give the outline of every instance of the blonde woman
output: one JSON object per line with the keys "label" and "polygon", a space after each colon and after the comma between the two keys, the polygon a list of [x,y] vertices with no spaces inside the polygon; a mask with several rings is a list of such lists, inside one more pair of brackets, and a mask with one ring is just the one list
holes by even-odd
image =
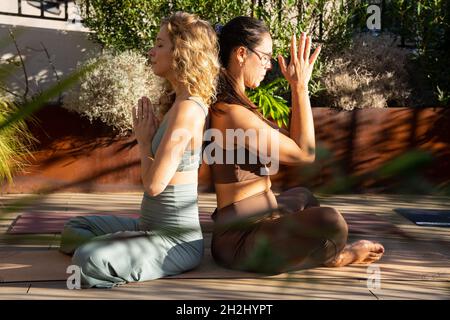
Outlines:
{"label": "blonde woman", "polygon": [[141,176],[145,192],[141,204],[141,217],[136,219],[107,216],[77,217],[66,224],[62,234],[61,251],[73,255],[73,262],[81,268],[81,287],[111,287],[124,283],[148,280],[181,273],[196,267],[200,262],[203,255],[203,242],[198,213],[197,190],[198,167],[201,162],[203,132],[208,122],[208,107],[215,94],[216,80],[219,70],[217,40],[215,32],[208,23],[191,14],[178,12],[163,20],[154,46],[149,52],[149,57],[154,73],[167,81],[167,91],[162,96],[165,113],[160,125],[149,99],[145,97],[139,99],[137,107],[133,108],[133,125],[140,152],[141,164]]}

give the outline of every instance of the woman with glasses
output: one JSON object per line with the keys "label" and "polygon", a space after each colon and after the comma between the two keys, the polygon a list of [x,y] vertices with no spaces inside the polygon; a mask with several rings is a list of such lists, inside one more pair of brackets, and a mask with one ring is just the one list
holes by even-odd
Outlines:
{"label": "woman with glasses", "polygon": [[347,225],[342,215],[334,208],[322,207],[310,191],[302,187],[293,188],[275,196],[271,190],[270,175],[275,163],[296,166],[314,162],[315,156],[315,139],[313,119],[308,92],[308,85],[314,64],[320,52],[320,46],[310,56],[311,38],[303,33],[297,47],[297,40],[293,35],[290,48],[291,58],[288,65],[280,55],[278,60],[282,73],[290,84],[292,95],[292,111],[289,131],[283,130],[264,118],[245,93],[246,88],[257,88],[271,67],[272,40],[267,28],[261,21],[247,17],[237,17],[222,27],[219,33],[220,59],[222,66],[219,82],[217,101],[212,107],[211,128],[220,132],[207,148],[214,151],[214,159],[210,159],[218,206],[213,214],[215,223],[211,248],[214,259],[225,267],[255,272],[276,273],[312,266],[342,266],[354,263],[368,264],[377,261],[383,255],[384,249],[381,244],[363,240],[347,245]]}

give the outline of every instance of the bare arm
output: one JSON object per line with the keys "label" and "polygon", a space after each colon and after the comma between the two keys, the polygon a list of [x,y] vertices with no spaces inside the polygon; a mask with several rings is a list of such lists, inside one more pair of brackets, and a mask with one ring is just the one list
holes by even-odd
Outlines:
{"label": "bare arm", "polygon": [[[264,121],[254,113],[246,108],[239,105],[228,105],[224,123],[227,123],[227,129],[241,130],[246,137],[238,140],[238,145],[244,146],[253,153],[261,156],[265,156],[269,157],[271,161],[277,161],[282,164],[291,165],[297,165],[310,162],[308,156],[297,144],[294,140],[287,135],[279,133],[278,129]],[[223,143],[221,147],[226,147]]]}
{"label": "bare arm", "polygon": [[315,137],[313,117],[308,93],[307,89],[300,89],[294,88],[292,91],[292,114],[290,124],[290,130],[289,134],[290,138],[294,140],[297,145],[301,150],[305,158],[306,162],[314,162],[315,158]]}
{"label": "bare arm", "polygon": [[151,153],[151,143],[146,143],[144,144],[139,144],[140,157],[141,163],[141,180],[144,186],[145,191],[148,193],[149,190],[145,189],[145,187],[149,182],[147,178],[149,175],[151,167],[154,161],[154,157]]}
{"label": "bare arm", "polygon": [[[269,124],[261,119],[251,111],[241,106],[235,105],[229,105],[227,109],[227,122],[235,129],[242,129],[246,132],[254,131],[256,139],[247,139],[241,143],[254,153],[266,155],[273,161],[275,160],[282,164],[291,165],[299,165],[305,163],[312,163],[315,159],[315,136],[313,119],[307,87],[312,71],[313,66],[320,51],[320,47],[316,49],[313,55],[309,56],[311,40],[303,34],[300,43],[299,51],[302,54],[297,53],[296,41],[293,35],[291,45],[291,60],[288,67],[283,58],[279,55],[279,61],[282,72],[290,84],[292,92],[292,114],[290,127],[288,136],[279,132],[275,126]],[[265,146],[264,150],[262,150],[262,146]]]}
{"label": "bare arm", "polygon": [[133,128],[136,139],[138,143],[141,163],[141,178],[145,186],[146,177],[154,159],[151,153],[151,142],[158,127],[158,122],[154,113],[154,111],[149,99],[147,97],[143,97],[138,100],[137,106],[133,108],[132,112]]}
{"label": "bare arm", "polygon": [[302,32],[298,52],[297,50],[296,39],[293,34],[291,41],[291,61],[287,67],[283,57],[279,55],[278,59],[282,73],[290,84],[292,95],[292,115],[290,123],[290,136],[296,143],[306,156],[307,162],[313,162],[315,158],[315,138],[314,125],[308,90],[308,85],[312,72],[314,64],[320,52],[320,45],[310,58],[311,44],[311,37]]}
{"label": "bare arm", "polygon": [[195,133],[202,132],[205,120],[205,116],[199,117],[198,107],[194,102],[188,101],[184,101],[173,106],[173,115],[167,119],[167,127],[153,160],[148,157],[151,146],[145,143],[140,146],[141,158],[141,175],[145,191],[151,196],[155,196],[161,193],[166,187],[176,172],[178,166],[185,150],[192,138],[198,136]]}

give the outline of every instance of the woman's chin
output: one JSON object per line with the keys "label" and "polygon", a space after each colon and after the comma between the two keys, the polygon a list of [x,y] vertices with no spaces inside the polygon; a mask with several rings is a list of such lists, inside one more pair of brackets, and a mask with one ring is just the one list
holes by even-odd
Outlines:
{"label": "woman's chin", "polygon": [[154,75],[161,77],[161,73],[157,70],[159,69],[153,67],[152,70]]}
{"label": "woman's chin", "polygon": [[260,83],[261,82],[257,82],[255,83],[254,83],[248,86],[250,89],[254,89],[258,87],[259,87]]}
{"label": "woman's chin", "polygon": [[156,65],[152,65],[152,70],[155,75],[160,77],[164,77],[164,73],[166,73],[162,71],[160,67]]}

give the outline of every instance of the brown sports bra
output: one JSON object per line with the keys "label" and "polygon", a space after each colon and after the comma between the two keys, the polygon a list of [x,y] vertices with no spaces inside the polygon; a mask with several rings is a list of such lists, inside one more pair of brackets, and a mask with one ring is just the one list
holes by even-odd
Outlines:
{"label": "brown sports bra", "polygon": [[[261,163],[258,157],[253,154],[247,149],[243,147],[239,147],[235,146],[235,149],[226,151],[216,145],[214,149],[222,153],[223,163],[208,162],[211,163],[212,176],[214,183],[232,183],[253,180],[266,176],[267,176],[268,166]],[[237,155],[239,151],[245,153],[245,161],[238,161]],[[277,125],[266,119],[262,119],[274,129],[281,129]],[[227,154],[234,153],[234,157],[228,159],[235,159],[231,163],[226,161]],[[254,155],[252,159],[250,159],[250,155]],[[214,151],[210,154],[214,156]]]}
{"label": "brown sports bra", "polygon": [[[223,159],[222,163],[211,163],[212,176],[214,183],[232,183],[250,180],[254,180],[266,175],[264,173],[266,166],[260,162],[258,158],[247,149],[243,147],[238,147],[233,150],[225,150],[217,146],[211,154],[216,158]],[[238,154],[242,154],[246,156],[242,159],[238,159]],[[221,156],[216,155],[215,151],[222,152]],[[231,163],[227,161],[227,158],[232,159]],[[254,157],[250,158],[252,154]],[[234,157],[230,157],[233,155],[234,153]]]}

